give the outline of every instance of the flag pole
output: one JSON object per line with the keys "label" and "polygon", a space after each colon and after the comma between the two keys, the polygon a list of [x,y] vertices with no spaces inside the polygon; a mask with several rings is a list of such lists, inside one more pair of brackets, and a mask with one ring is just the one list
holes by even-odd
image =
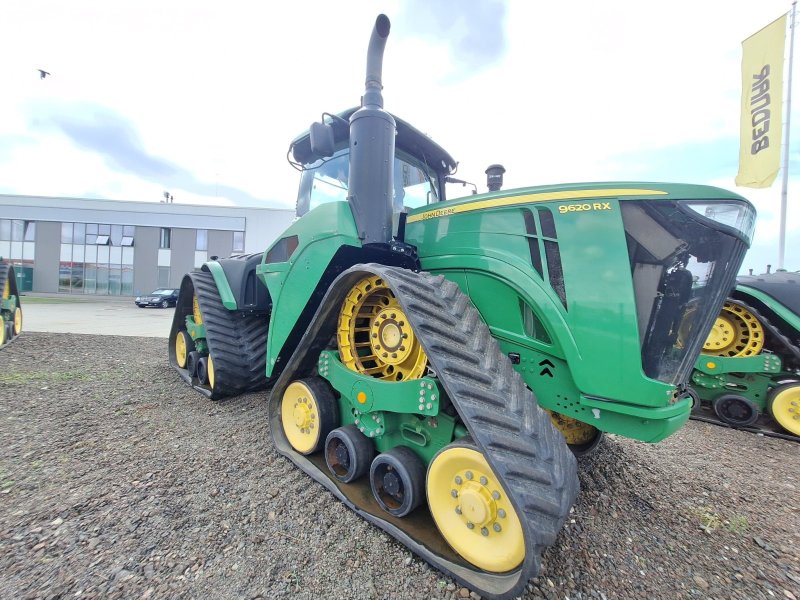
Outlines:
{"label": "flag pole", "polygon": [[795,22],[795,15],[797,0],[793,0],[790,24],[791,29],[788,73],[788,87],[786,105],[786,123],[783,167],[781,201],[779,245],[778,260],[778,269],[784,269],[786,226],[787,196],[789,165],[790,131],[791,111],[792,81],[794,40]]}

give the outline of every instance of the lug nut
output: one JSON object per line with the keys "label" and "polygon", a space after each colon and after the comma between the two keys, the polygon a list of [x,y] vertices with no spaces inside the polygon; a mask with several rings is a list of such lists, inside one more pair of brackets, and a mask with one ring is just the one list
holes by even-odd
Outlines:
{"label": "lug nut", "polygon": [[473,473],[470,471],[466,471],[465,476],[467,480],[472,480],[473,478]]}
{"label": "lug nut", "polygon": [[492,494],[492,498],[497,501],[498,500],[500,499],[500,493],[497,491],[493,491]]}
{"label": "lug nut", "polygon": [[480,480],[481,485],[485,486],[488,484],[488,480],[485,476],[481,476],[479,482]]}
{"label": "lug nut", "polygon": [[495,532],[500,532],[502,529],[499,523],[494,523],[493,528]]}
{"label": "lug nut", "polygon": [[458,491],[454,489],[451,490],[451,495],[453,498],[457,498],[458,496]]}
{"label": "lug nut", "polygon": [[504,509],[499,509],[497,512],[497,513],[500,518],[504,518],[506,517],[506,513]]}
{"label": "lug nut", "polygon": [[469,530],[474,529],[475,525],[471,522],[467,522],[466,525]]}
{"label": "lug nut", "polygon": [[486,527],[482,527],[481,530],[481,534],[486,537],[487,536],[489,535],[489,532],[487,528]]}
{"label": "lug nut", "polygon": [[455,478],[455,482],[457,485],[461,485],[463,481],[461,477],[460,476],[456,476]]}

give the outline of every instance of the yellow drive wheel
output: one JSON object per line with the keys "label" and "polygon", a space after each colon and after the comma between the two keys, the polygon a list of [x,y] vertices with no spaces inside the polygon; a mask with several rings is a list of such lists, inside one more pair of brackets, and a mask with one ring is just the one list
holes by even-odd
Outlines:
{"label": "yellow drive wheel", "polygon": [[436,525],[445,539],[458,554],[477,567],[486,571],[498,573],[510,571],[521,564],[525,555],[525,541],[521,523],[507,495],[482,454],[475,448],[456,443],[442,449],[430,463],[427,476],[427,493],[429,506]]}
{"label": "yellow drive wheel", "polygon": [[14,335],[18,335],[21,333],[23,324],[23,316],[22,311],[20,307],[16,307],[14,314]]}
{"label": "yellow drive wheel", "polygon": [[298,452],[305,455],[313,453],[321,448],[331,430],[339,424],[338,406],[332,391],[323,380],[316,379],[295,380],[286,388],[281,400],[281,415],[283,430],[290,445]]}
{"label": "yellow drive wheel", "polygon": [[406,316],[393,293],[379,276],[370,276],[359,281],[349,292],[343,303],[338,320],[337,341],[342,362],[351,370],[389,381],[401,381],[419,378],[424,374],[427,363],[427,357]]}
{"label": "yellow drive wheel", "polygon": [[779,386],[772,390],[769,397],[769,412],[777,423],[784,429],[794,435],[800,436],[800,382],[793,382]]}
{"label": "yellow drive wheel", "polygon": [[3,300],[7,300],[10,296],[10,280],[6,279],[2,294],[2,298]]}
{"label": "yellow drive wheel", "polygon": [[214,385],[214,365],[212,357],[209,354],[207,361],[207,377],[208,385],[213,391]]}
{"label": "yellow drive wheel", "polygon": [[703,353],[719,356],[736,357],[754,356],[760,353],[764,344],[764,333],[762,325],[757,318],[743,306],[735,302],[727,301],[724,306],[703,346]]}

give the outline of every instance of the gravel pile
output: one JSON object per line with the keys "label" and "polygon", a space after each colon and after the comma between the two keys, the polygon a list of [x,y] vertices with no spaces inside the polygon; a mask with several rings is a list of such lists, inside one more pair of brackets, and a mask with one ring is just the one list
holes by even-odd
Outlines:
{"label": "gravel pile", "polygon": [[[0,598],[441,598],[465,598],[471,594],[345,508],[273,450],[266,418],[265,392],[214,404],[189,390],[167,365],[164,339],[27,333],[0,354]],[[530,582],[525,598],[613,599],[682,598],[800,599],[800,445],[690,421],[682,431],[656,446],[611,436],[597,454],[580,462],[582,492],[557,545],[546,552],[542,576]]]}

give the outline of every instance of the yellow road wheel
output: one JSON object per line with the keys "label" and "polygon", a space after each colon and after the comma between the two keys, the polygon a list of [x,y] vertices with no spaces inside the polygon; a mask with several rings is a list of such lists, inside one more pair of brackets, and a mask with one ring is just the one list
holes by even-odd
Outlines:
{"label": "yellow road wheel", "polygon": [[291,446],[298,452],[305,455],[313,453],[321,448],[328,434],[338,423],[338,406],[332,391],[323,380],[316,379],[305,379],[292,382],[286,389],[281,400],[281,415],[283,430]]}
{"label": "yellow road wheel", "polygon": [[427,358],[403,311],[394,295],[383,280],[375,275],[360,280],[349,292],[342,306],[338,320],[337,339],[342,362],[351,370],[389,381],[397,381],[420,378],[424,373],[427,363]]}
{"label": "yellow road wheel", "polygon": [[457,443],[446,447],[435,456],[429,467],[427,477],[427,493],[430,510],[440,532],[454,550],[472,564],[486,571],[499,573],[510,571],[521,564],[525,555],[525,543],[521,523],[507,495],[482,454],[477,449]]}
{"label": "yellow road wheel", "polygon": [[770,392],[769,403],[769,409],[770,413],[775,420],[781,427],[794,435],[800,436],[800,382],[792,382],[777,387]]}
{"label": "yellow road wheel", "polygon": [[207,361],[207,379],[209,387],[213,390],[214,386],[214,365],[212,357],[209,354]]}
{"label": "yellow road wheel", "polygon": [[193,297],[193,318],[196,325],[199,325],[203,323],[202,315],[200,309],[198,299],[195,294]]}
{"label": "yellow road wheel", "polygon": [[6,279],[2,294],[2,298],[3,300],[7,300],[10,296],[10,280]]}
{"label": "yellow road wheel", "polygon": [[759,354],[763,348],[764,342],[764,333],[762,325],[756,317],[743,306],[735,302],[726,301],[703,347],[703,353],[719,356],[734,357],[753,356]]}
{"label": "yellow road wheel", "polygon": [[174,344],[175,344],[175,354],[177,366],[180,368],[187,368],[188,357],[189,353],[195,350],[195,344],[187,332],[182,330],[177,333]]}
{"label": "yellow road wheel", "polygon": [[591,425],[559,413],[545,409],[549,414],[553,424],[563,436],[571,451],[577,456],[582,456],[587,454],[594,450],[599,444],[603,436],[603,432]]}
{"label": "yellow road wheel", "polygon": [[23,320],[23,316],[21,308],[17,307],[14,313],[14,334],[19,335],[22,330]]}
{"label": "yellow road wheel", "polygon": [[1,317],[0,318],[0,346],[2,346],[6,341],[6,324],[5,320]]}

